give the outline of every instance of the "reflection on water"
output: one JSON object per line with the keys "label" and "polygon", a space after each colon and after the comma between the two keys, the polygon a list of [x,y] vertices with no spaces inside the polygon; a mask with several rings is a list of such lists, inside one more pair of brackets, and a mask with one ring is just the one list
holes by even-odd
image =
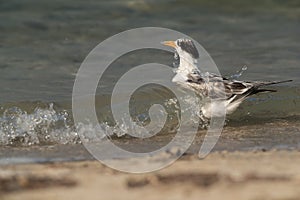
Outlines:
{"label": "reflection on water", "polygon": [[[163,1],[155,0],[147,1],[143,0],[85,1],[73,0],[51,1],[40,1],[36,0],[20,1],[16,0],[6,1],[0,1],[0,39],[0,107],[0,145],[7,145],[57,144],[78,143],[79,139],[72,123],[71,102],[72,88],[76,73],[85,56],[99,43],[108,37],[131,28],[149,26],[155,26],[168,28],[183,32],[197,40],[212,56],[223,75],[231,75],[242,80],[284,80],[293,79],[292,83],[275,86],[279,93],[265,94],[252,97],[241,106],[236,113],[229,117],[228,127],[234,127],[235,131],[239,131],[239,126],[250,124],[255,124],[260,121],[269,122],[280,119],[290,119],[300,114],[300,69],[300,22],[300,4],[298,0],[284,1],[273,0],[251,1],[230,0],[225,2],[220,0],[215,1],[203,0],[176,1],[172,0]],[[96,104],[97,116],[104,121],[110,122],[110,98],[108,94],[112,88],[108,83],[119,78],[128,68],[142,63],[157,62],[172,66],[173,56],[169,53],[149,50],[126,55],[114,63],[100,84],[97,91]],[[138,111],[137,118],[148,123],[147,111]],[[140,97],[140,104],[151,104],[149,96]],[[160,92],[156,93],[152,92],[152,97],[163,99],[168,96]],[[50,103],[54,103],[54,107]]]}

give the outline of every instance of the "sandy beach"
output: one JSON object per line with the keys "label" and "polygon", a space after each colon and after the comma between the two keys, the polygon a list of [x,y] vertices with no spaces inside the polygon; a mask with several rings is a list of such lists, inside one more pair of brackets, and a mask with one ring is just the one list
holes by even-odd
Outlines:
{"label": "sandy beach", "polygon": [[296,151],[274,151],[230,152],[216,152],[211,154],[203,160],[199,160],[197,156],[193,155],[186,155],[172,165],[159,171],[140,175],[119,172],[109,168],[96,161],[67,162],[43,164],[26,164],[1,166],[0,177],[0,188],[1,200],[14,200],[21,199],[25,200],[42,199],[48,200],[63,199],[163,199],[242,199],[260,200],[267,199],[287,200],[300,199],[299,184],[300,186],[300,152]]}

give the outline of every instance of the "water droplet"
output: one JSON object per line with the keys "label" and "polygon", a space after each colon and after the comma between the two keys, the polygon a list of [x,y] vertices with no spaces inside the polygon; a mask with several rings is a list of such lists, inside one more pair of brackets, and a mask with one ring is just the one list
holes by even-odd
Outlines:
{"label": "water droplet", "polygon": [[242,68],[242,71],[246,71],[247,70],[247,66],[245,64]]}
{"label": "water droplet", "polygon": [[174,55],[174,59],[177,60],[179,59],[179,56],[177,52],[175,52]]}
{"label": "water droplet", "polygon": [[245,64],[243,67],[234,74],[230,76],[230,79],[232,79],[236,80],[240,78],[247,69],[248,68]]}

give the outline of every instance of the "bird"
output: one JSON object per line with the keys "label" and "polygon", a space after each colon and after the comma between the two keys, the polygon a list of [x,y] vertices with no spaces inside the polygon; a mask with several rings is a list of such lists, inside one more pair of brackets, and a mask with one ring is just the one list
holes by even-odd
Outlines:
{"label": "bird", "polygon": [[[211,72],[201,72],[198,67],[198,60],[200,56],[198,51],[193,41],[186,38],[181,38],[174,41],[166,41],[162,42],[163,45],[171,47],[175,50],[175,54],[179,56],[179,66],[175,70],[175,75],[171,80],[183,88],[193,90],[198,95],[203,98],[209,98],[215,100],[204,104],[201,108],[201,114],[207,119],[224,115],[224,111],[218,110],[218,105],[222,104],[224,105],[226,114],[232,114],[239,106],[242,102],[250,96],[260,93],[267,92],[276,92],[276,90],[262,88],[266,86],[293,81],[292,80],[276,81],[243,81],[225,77]],[[214,106],[214,110],[212,113],[212,106]]]}

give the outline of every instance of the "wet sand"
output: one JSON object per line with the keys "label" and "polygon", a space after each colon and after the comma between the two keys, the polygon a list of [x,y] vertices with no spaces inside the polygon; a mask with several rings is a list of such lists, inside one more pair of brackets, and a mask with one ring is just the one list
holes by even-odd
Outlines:
{"label": "wet sand", "polygon": [[172,165],[160,171],[140,175],[124,173],[113,170],[95,161],[62,162],[58,163],[9,165],[1,166],[0,175],[0,199],[20,199],[24,200],[41,199],[49,200],[62,199],[162,199],[253,199],[257,200],[262,199],[287,199],[291,200],[300,198],[300,193],[299,189],[300,183],[300,152],[296,151],[274,151],[228,152],[225,151],[212,153],[203,160],[199,160],[196,155],[186,155]]}

